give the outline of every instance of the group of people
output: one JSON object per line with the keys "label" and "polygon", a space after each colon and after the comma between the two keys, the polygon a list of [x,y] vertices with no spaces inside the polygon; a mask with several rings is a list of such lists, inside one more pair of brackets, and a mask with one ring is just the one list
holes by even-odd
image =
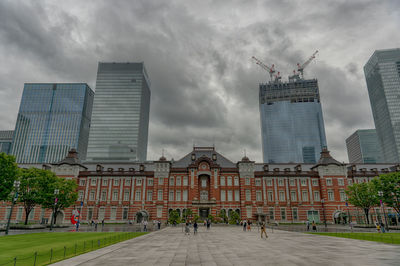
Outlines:
{"label": "group of people", "polygon": [[[188,219],[185,224],[185,235],[190,235],[190,228],[192,224]],[[211,221],[210,219],[206,219],[204,222],[204,228],[205,226],[207,230],[210,230],[211,225]],[[196,220],[193,223],[193,233],[195,236],[198,232],[198,224]]]}
{"label": "group of people", "polygon": [[[313,220],[311,224],[312,230],[312,231],[316,232],[317,230],[316,222]],[[310,221],[307,220],[306,223],[306,227],[307,231],[310,231]]]}
{"label": "group of people", "polygon": [[378,233],[385,233],[386,231],[385,224],[382,222],[377,221],[376,223],[375,221],[375,225]]}
{"label": "group of people", "polygon": [[247,231],[245,230],[251,231],[252,220],[251,222],[251,220],[247,221],[248,220],[244,220],[240,222],[240,225],[243,226],[243,231]]}

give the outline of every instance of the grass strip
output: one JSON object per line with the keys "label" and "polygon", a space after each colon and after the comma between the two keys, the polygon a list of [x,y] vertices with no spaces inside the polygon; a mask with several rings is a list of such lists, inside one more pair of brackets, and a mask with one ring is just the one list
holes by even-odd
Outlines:
{"label": "grass strip", "polygon": [[314,233],[315,232],[309,234],[315,234],[320,235],[337,237],[353,239],[371,241],[386,243],[391,244],[400,244],[400,233],[379,233],[351,232],[320,232]]}

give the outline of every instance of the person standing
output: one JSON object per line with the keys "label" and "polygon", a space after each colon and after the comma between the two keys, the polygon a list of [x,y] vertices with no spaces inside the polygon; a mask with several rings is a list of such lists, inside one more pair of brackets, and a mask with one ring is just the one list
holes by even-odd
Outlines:
{"label": "person standing", "polygon": [[76,232],[80,231],[79,230],[80,222],[79,218],[76,224]]}
{"label": "person standing", "polygon": [[157,222],[158,228],[159,231],[161,227],[161,223],[159,220]]}
{"label": "person standing", "polygon": [[207,220],[207,230],[209,230],[211,225],[211,220]]}
{"label": "person standing", "polygon": [[309,231],[310,229],[310,223],[308,219],[306,222],[306,230]]}
{"label": "person standing", "polygon": [[102,220],[102,230],[104,227],[104,217]]}
{"label": "person standing", "polygon": [[265,237],[268,238],[266,231],[266,226],[264,222],[261,222],[261,228],[260,226],[261,232],[261,238],[263,238],[263,234],[265,234]]}
{"label": "person standing", "polygon": [[315,233],[317,231],[316,224],[314,220],[312,223],[312,229]]}
{"label": "person standing", "polygon": [[246,231],[247,223],[245,219],[243,222],[243,231]]}
{"label": "person standing", "polygon": [[198,225],[196,220],[193,225],[194,231],[194,235],[198,234],[197,233]]}
{"label": "person standing", "polygon": [[147,227],[148,223],[147,220],[144,220],[143,223],[143,231],[146,232],[147,232]]}

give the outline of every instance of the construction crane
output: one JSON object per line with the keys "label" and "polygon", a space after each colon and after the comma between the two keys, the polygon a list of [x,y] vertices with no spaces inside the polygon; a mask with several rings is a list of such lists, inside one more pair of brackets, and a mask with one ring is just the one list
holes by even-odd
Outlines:
{"label": "construction crane", "polygon": [[264,69],[268,71],[270,76],[271,82],[273,79],[273,74],[275,73],[274,64],[270,67],[265,64],[260,60],[258,59],[254,56],[252,56],[252,58],[256,63],[257,64],[263,68]]}
{"label": "construction crane", "polygon": [[305,62],[301,65],[298,63],[297,62],[298,70],[301,74],[301,77],[303,80],[304,76],[304,70],[315,57],[315,56],[318,52],[318,50],[316,50],[310,58]]}

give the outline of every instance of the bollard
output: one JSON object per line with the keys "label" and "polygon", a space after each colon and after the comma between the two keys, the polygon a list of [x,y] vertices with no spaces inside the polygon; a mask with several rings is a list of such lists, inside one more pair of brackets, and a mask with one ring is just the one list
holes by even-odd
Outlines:
{"label": "bollard", "polygon": [[51,264],[53,253],[53,249],[51,247],[50,258],[50,262]]}
{"label": "bollard", "polygon": [[34,257],[34,266],[36,266],[37,252],[35,252]]}
{"label": "bollard", "polygon": [[66,252],[66,246],[64,246],[64,258],[65,260]]}

